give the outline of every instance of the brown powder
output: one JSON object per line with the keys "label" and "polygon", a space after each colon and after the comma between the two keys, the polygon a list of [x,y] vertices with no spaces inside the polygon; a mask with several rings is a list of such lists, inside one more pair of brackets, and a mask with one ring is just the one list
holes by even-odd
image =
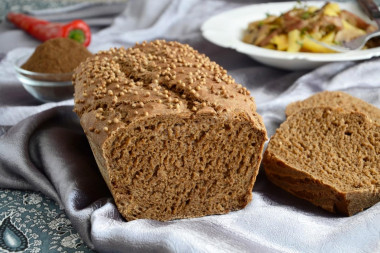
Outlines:
{"label": "brown powder", "polygon": [[92,55],[83,45],[71,39],[65,38],[56,38],[47,41],[37,47],[35,51],[29,59],[20,67],[26,70],[42,73],[67,73],[71,72],[83,61],[88,57]]}

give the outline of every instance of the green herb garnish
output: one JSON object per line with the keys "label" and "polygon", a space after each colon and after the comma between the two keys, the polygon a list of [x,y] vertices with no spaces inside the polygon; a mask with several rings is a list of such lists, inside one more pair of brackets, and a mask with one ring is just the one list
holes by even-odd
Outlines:
{"label": "green herb garnish", "polygon": [[303,12],[305,13],[302,13],[300,17],[302,17],[300,18],[305,20],[310,18],[312,14],[313,13],[307,12]]}
{"label": "green herb garnish", "polygon": [[305,27],[300,30],[300,35],[303,36],[305,35],[308,29],[306,28],[308,27]]}

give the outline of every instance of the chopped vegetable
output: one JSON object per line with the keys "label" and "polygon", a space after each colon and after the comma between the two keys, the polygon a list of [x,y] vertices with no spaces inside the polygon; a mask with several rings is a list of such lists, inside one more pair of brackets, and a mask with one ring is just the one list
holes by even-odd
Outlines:
{"label": "chopped vegetable", "polygon": [[333,44],[334,42],[334,40],[336,33],[333,31],[329,33],[320,39],[323,42],[329,44]]}
{"label": "chopped vegetable", "polygon": [[266,48],[291,52],[305,52],[328,53],[334,52],[320,45],[312,40],[317,40],[329,44],[340,44],[345,41],[349,41],[355,38],[374,31],[378,28],[369,24],[354,14],[345,10],[341,10],[337,3],[326,3],[323,7],[319,8],[312,6],[307,6],[300,4],[288,11],[278,16],[271,15],[262,20],[256,21],[249,24],[243,38],[243,42]]}
{"label": "chopped vegetable", "polygon": [[288,34],[288,47],[287,51],[290,52],[298,52],[300,49],[302,44],[301,42],[301,38],[300,34],[301,34],[299,30],[296,29],[291,31]]}
{"label": "chopped vegetable", "polygon": [[333,53],[334,51],[323,46],[310,39],[309,37],[305,37],[303,40],[303,42],[302,47],[309,52],[320,53]]}
{"label": "chopped vegetable", "polygon": [[10,12],[7,16],[7,19],[18,27],[24,30],[31,35],[39,40],[44,41],[54,38],[63,37],[72,39],[77,41],[87,47],[90,43],[91,39],[91,34],[89,26],[82,20],[75,20],[71,22],[66,24],[58,23],[54,23],[44,20],[39,19],[23,14]]}
{"label": "chopped vegetable", "polygon": [[328,3],[324,8],[324,9],[323,13],[328,16],[339,16],[340,10],[341,12],[339,5],[336,3]]}
{"label": "chopped vegetable", "polygon": [[[280,34],[282,35],[277,35],[272,38],[271,43],[272,43],[277,46],[277,50],[283,51],[287,50],[288,46],[288,37],[284,34]],[[276,49],[275,47],[274,49]]]}

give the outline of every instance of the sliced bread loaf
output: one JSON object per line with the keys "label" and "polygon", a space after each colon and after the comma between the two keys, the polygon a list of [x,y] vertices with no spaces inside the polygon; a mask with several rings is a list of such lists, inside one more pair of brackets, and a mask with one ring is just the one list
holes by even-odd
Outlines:
{"label": "sliced bread loaf", "polygon": [[356,112],[348,112],[341,109],[323,108],[307,108],[291,115],[277,130],[270,140],[266,151],[264,155],[263,164],[268,179],[280,187],[291,193],[331,212],[337,212],[349,216],[361,211],[380,201],[380,126],[372,122],[366,115]]}
{"label": "sliced bread loaf", "polygon": [[290,104],[286,107],[286,117],[300,110],[305,108],[322,107],[326,106],[336,108],[334,107],[339,107],[348,111],[356,111],[361,112],[365,114],[375,122],[380,125],[380,109],[358,98],[352,96],[346,93],[338,91],[325,91],[316,94],[302,101],[298,101]]}
{"label": "sliced bread loaf", "polygon": [[143,43],[127,49],[121,48],[101,52],[83,62],[76,70],[73,82],[75,86],[75,111],[79,117],[101,172],[114,198],[119,211],[128,220],[146,218],[164,221],[175,219],[225,213],[245,207],[252,198],[252,190],[258,171],[266,138],[266,130],[249,91],[233,80],[222,67],[189,46],[177,42],[156,41],[148,43]]}

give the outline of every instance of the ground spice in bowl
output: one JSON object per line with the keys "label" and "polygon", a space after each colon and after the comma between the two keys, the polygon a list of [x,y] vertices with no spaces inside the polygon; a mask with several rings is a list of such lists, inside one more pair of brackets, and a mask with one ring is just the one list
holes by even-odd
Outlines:
{"label": "ground spice in bowl", "polygon": [[56,38],[47,41],[40,45],[36,49],[29,59],[21,66],[21,68],[29,71],[41,73],[70,73],[83,61],[88,57],[92,55],[85,46],[71,39],[65,38]]}
{"label": "ground spice in bowl", "polygon": [[18,78],[22,83],[25,89],[32,95],[39,100],[44,102],[59,101],[72,98],[74,90],[73,86],[71,82],[73,71],[78,65],[88,57],[92,55],[83,45],[73,40],[66,38],[58,38],[49,40],[38,46],[29,58],[20,58],[15,64],[16,73]]}

